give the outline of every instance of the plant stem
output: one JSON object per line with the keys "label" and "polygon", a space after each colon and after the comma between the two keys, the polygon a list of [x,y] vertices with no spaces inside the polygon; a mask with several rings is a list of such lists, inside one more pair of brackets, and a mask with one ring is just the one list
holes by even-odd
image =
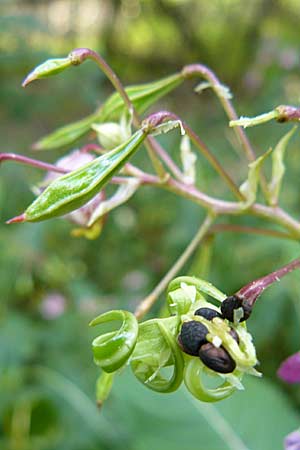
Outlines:
{"label": "plant stem", "polygon": [[130,175],[136,176],[141,179],[143,184],[153,185],[165,189],[192,201],[217,215],[243,215],[247,214],[265,219],[281,226],[289,232],[291,240],[300,240],[300,223],[294,219],[287,213],[278,206],[267,206],[256,203],[251,206],[246,210],[242,209],[240,203],[221,200],[210,196],[198,190],[195,186],[185,184],[174,179],[169,176],[164,181],[150,174],[146,174],[138,169],[136,173],[130,171]]}
{"label": "plant stem", "polygon": [[[192,65],[185,66],[182,71],[183,75],[188,78],[197,75],[199,75],[204,78],[209,82],[210,82],[211,86],[223,107],[227,115],[230,120],[237,120],[238,116],[232,103],[229,98],[226,98],[222,93],[222,88],[223,86],[213,71],[204,65],[200,64],[190,64]],[[241,143],[247,158],[250,162],[255,160],[256,156],[254,151],[244,131],[241,127],[235,127],[234,131],[238,139]]]}
{"label": "plant stem", "polygon": [[[138,114],[126,91],[119,78],[113,70],[99,54],[92,50],[85,48],[79,48],[74,50],[70,54],[70,58],[73,59],[75,65],[80,64],[86,59],[92,59],[109,79],[116,90],[120,95],[124,102],[128,110],[132,115],[133,123],[136,128],[139,128],[141,122]],[[166,172],[161,162],[157,156],[151,142],[148,137],[145,141],[145,145],[148,151],[149,156],[152,162],[154,168],[158,175],[163,178]]]}
{"label": "plant stem", "polygon": [[52,164],[47,163],[20,155],[13,153],[0,153],[0,164],[3,162],[8,161],[12,161],[23,164],[38,168],[43,170],[52,171],[59,173],[64,174],[68,172],[67,170],[56,166]]}
{"label": "plant stem", "polygon": [[[229,98],[222,94],[223,86],[213,71],[204,65],[200,64],[193,64],[184,67],[182,71],[183,76],[188,78],[197,75],[199,75],[206,79],[211,85],[211,86],[223,107],[231,123],[238,120],[238,116],[232,103]],[[247,158],[250,163],[256,159],[256,155],[254,150],[245,132],[241,126],[237,126],[233,128],[238,140],[241,144]],[[262,172],[260,178],[261,186],[265,197],[267,200],[268,196],[267,182]]]}
{"label": "plant stem", "polygon": [[298,258],[269,274],[265,276],[255,280],[242,287],[235,295],[236,295],[246,300],[248,306],[252,308],[254,304],[258,298],[265,289],[270,286],[275,282],[280,280],[284,276],[293,271],[300,268],[300,258]]}
{"label": "plant stem", "polygon": [[209,213],[192,240],[188,245],[184,251],[179,258],[162,279],[149,295],[139,304],[135,312],[135,316],[140,319],[148,312],[164,290],[165,290],[171,280],[175,277],[196,249],[201,241],[204,237],[209,229],[215,218],[215,216]]}
{"label": "plant stem", "polygon": [[171,112],[167,111],[160,111],[151,115],[146,119],[153,127],[157,126],[167,120],[175,120],[180,122],[184,130],[193,143],[196,147],[205,157],[220,176],[227,184],[236,197],[240,200],[244,200],[244,197],[228,173],[224,169],[220,163],[196,133],[190,128],[188,124],[181,120],[179,116]]}
{"label": "plant stem", "polygon": [[210,229],[210,233],[215,234],[215,233],[226,232],[253,234],[268,236],[272,237],[285,239],[294,240],[294,237],[287,233],[275,230],[248,226],[232,224],[224,224],[220,223],[222,224],[217,224],[213,225]]}

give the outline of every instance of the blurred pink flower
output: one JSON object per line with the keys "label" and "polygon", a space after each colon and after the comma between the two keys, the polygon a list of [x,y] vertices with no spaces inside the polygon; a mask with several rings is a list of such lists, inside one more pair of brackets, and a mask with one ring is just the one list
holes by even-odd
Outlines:
{"label": "blurred pink flower", "polygon": [[289,357],[285,360],[283,361],[278,370],[277,375],[284,381],[291,384],[296,383],[300,383],[300,352],[297,352]]}
{"label": "blurred pink flower", "polygon": [[42,315],[44,319],[48,320],[52,320],[57,318],[63,314],[65,310],[66,306],[66,300],[65,298],[62,294],[55,292],[46,295],[42,301],[40,308],[41,315]]}
{"label": "blurred pink flower", "polygon": [[300,450],[300,432],[299,430],[295,430],[297,431],[294,431],[288,435],[286,437],[284,440],[284,446],[285,450]]}

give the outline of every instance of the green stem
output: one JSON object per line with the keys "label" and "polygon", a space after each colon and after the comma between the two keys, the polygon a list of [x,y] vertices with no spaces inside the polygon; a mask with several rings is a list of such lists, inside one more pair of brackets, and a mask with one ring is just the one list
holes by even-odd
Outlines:
{"label": "green stem", "polygon": [[149,295],[141,301],[137,308],[135,312],[135,316],[140,319],[148,312],[164,290],[165,290],[169,283],[177,274],[182,268],[187,261],[196,249],[201,241],[204,237],[209,229],[215,218],[215,215],[209,213],[206,218],[200,227],[192,240],[188,245],[184,251],[175,263]]}

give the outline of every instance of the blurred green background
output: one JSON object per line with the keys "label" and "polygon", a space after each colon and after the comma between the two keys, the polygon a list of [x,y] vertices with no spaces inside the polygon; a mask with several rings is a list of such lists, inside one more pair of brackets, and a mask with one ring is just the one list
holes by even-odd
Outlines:
{"label": "blurred green background", "polygon": [[[87,326],[90,319],[109,308],[133,308],[153,288],[187,244],[203,218],[203,212],[196,205],[167,193],[149,188],[141,189],[130,202],[111,213],[98,240],[73,239],[70,235],[71,224],[58,219],[39,224],[5,226],[5,220],[23,211],[33,198],[31,187],[43,177],[40,171],[8,163],[1,168],[0,189],[0,448],[4,450],[169,450],[185,449],[222,450],[276,450],[282,448],[283,437],[300,424],[300,392],[298,387],[288,387],[276,377],[276,370],[283,359],[299,349],[300,293],[299,275],[295,273],[264,294],[248,325],[254,337],[263,379],[246,379],[246,390],[217,405],[205,405],[193,400],[183,387],[177,394],[161,395],[148,391],[126,371],[119,377],[101,414],[97,411],[94,400],[94,386],[98,372],[92,361],[90,343],[94,333]],[[269,110],[281,103],[298,104],[300,88],[300,9],[297,0],[266,0],[246,2],[235,0],[42,0],[0,0],[0,123],[1,151],[22,153],[34,157],[30,144],[55,128],[90,114],[111,92],[111,86],[92,62],[63,75],[36,83],[24,91],[19,85],[28,71],[47,58],[64,56],[74,47],[90,47],[101,52],[126,84],[145,82],[173,73],[185,64],[200,62],[209,65],[232,90],[239,115],[252,115]],[[208,279],[228,293],[299,255],[298,243],[266,237],[225,233],[215,238]],[[237,147],[222,110],[210,91],[198,96],[193,93],[194,81],[185,84],[157,106],[177,113],[190,123],[240,183],[245,176],[247,166]],[[297,135],[289,149],[287,163],[289,173],[280,202],[296,217],[300,217],[299,186],[299,139]],[[273,146],[289,127],[284,125],[268,124],[248,132],[258,154]],[[199,157],[198,184],[205,191],[230,198],[205,162]],[[162,140],[178,160],[179,136],[174,132]],[[235,223],[271,226],[252,218],[234,218]],[[42,153],[43,159],[53,162],[61,155],[60,151]],[[196,254],[191,266],[197,275],[200,255]],[[135,160],[141,165],[149,164],[141,153]],[[153,314],[164,304],[162,299]]]}

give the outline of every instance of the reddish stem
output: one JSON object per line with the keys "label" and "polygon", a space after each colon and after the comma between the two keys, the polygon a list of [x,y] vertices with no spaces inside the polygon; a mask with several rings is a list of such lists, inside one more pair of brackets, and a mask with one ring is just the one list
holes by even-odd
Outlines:
{"label": "reddish stem", "polygon": [[5,161],[11,160],[20,163],[34,167],[41,168],[39,169],[50,171],[55,171],[55,172],[64,174],[68,172],[67,170],[48,163],[43,162],[35,159],[30,158],[20,155],[13,153],[0,153],[0,164]]}
{"label": "reddish stem", "polygon": [[287,274],[300,267],[300,257],[290,263],[275,271],[265,276],[253,281],[240,289],[235,295],[246,300],[248,305],[252,307],[255,302],[264,290],[276,281],[278,281]]}

